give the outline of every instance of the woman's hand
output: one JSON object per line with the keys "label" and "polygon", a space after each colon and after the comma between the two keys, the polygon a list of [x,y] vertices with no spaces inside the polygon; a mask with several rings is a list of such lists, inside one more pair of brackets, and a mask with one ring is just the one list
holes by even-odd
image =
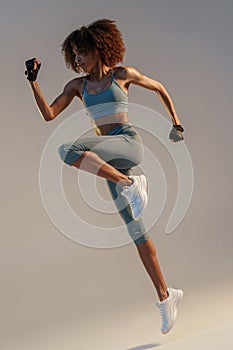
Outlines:
{"label": "woman's hand", "polygon": [[183,127],[180,125],[173,125],[173,127],[170,133],[169,138],[172,142],[176,142],[181,141],[184,139],[183,136],[182,132],[184,131]]}
{"label": "woman's hand", "polygon": [[26,68],[25,75],[27,75],[27,79],[30,81],[35,81],[37,78],[38,73],[41,66],[41,62],[36,58],[31,58],[33,59],[30,59],[25,62]]}

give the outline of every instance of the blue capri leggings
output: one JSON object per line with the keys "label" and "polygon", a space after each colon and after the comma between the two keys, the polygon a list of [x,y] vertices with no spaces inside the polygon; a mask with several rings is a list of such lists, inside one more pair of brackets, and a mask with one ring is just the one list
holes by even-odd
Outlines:
{"label": "blue capri leggings", "polygon": [[[140,136],[130,123],[124,123],[113,129],[103,136],[81,137],[77,140],[73,142],[66,143],[60,146],[58,150],[61,158],[66,164],[71,165],[86,151],[91,151],[97,154],[102,159],[117,169],[122,173],[128,176],[132,175],[132,168],[140,163],[143,158],[143,148],[142,141]],[[123,190],[119,186],[110,180],[106,180],[112,197],[119,213],[126,225],[128,233],[136,245],[144,242],[149,239],[146,229],[141,218],[138,220],[134,220],[131,213],[131,210],[124,197],[119,193]]]}

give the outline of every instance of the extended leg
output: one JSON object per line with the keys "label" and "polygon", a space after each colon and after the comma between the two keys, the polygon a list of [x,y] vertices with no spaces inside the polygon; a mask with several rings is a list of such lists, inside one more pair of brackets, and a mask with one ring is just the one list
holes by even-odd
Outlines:
{"label": "extended leg", "polygon": [[149,239],[144,243],[137,245],[138,251],[143,263],[155,286],[160,300],[155,303],[159,307],[162,321],[161,332],[164,334],[168,333],[172,328],[176,320],[178,308],[183,297],[183,291],[170,288],[167,288],[156,256],[156,251],[153,242]]}
{"label": "extended leg", "polygon": [[158,296],[160,300],[161,301],[167,298],[167,287],[162,274],[156,254],[156,250],[153,242],[150,238],[146,242],[136,245],[140,257],[156,289]]}
{"label": "extended leg", "polygon": [[[125,223],[129,234],[136,246],[140,257],[155,287],[158,294],[160,300],[166,299],[167,295],[167,287],[162,274],[158,261],[156,254],[156,250],[154,245],[152,241],[146,232],[146,228],[144,224],[142,219],[135,221],[132,216],[131,211],[125,202],[123,197],[119,196],[118,195],[117,185],[111,181],[107,181],[108,186],[113,199],[116,206],[121,217]],[[121,171],[125,173],[124,174],[129,176],[133,174],[131,169],[125,169]]]}
{"label": "extended leg", "polygon": [[[124,205],[122,197],[118,197],[117,185],[111,181],[107,181],[110,191],[120,215],[126,224],[127,229],[137,248],[139,255],[144,266],[155,287],[160,301],[156,301],[155,305],[159,307],[162,320],[161,332],[164,334],[169,332],[172,328],[175,322],[179,305],[183,297],[183,291],[170,288],[168,288],[163,277],[156,254],[156,250],[152,241],[146,233],[146,228],[141,219],[137,221],[133,220],[131,213],[128,207]],[[124,171],[126,175],[131,175],[131,169],[125,169]]]}

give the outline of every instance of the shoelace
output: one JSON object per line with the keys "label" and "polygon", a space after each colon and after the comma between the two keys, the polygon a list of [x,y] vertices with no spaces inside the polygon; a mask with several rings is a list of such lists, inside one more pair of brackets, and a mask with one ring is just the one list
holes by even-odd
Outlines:
{"label": "shoelace", "polygon": [[162,304],[160,307],[160,312],[162,321],[165,321],[166,317],[166,314],[164,305]]}
{"label": "shoelace", "polygon": [[134,199],[134,197],[133,193],[129,193],[131,192],[127,193],[127,197],[125,197],[127,201],[130,206],[135,207],[135,203],[133,199]]}

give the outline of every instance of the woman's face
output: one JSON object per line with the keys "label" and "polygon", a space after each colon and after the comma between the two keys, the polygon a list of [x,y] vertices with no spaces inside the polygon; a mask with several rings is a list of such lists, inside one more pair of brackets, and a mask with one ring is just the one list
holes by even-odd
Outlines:
{"label": "woman's face", "polygon": [[85,72],[90,72],[95,65],[96,64],[98,55],[95,53],[91,51],[87,52],[84,50],[79,50],[75,44],[73,44],[72,47],[75,58],[75,61],[78,66],[79,67]]}

